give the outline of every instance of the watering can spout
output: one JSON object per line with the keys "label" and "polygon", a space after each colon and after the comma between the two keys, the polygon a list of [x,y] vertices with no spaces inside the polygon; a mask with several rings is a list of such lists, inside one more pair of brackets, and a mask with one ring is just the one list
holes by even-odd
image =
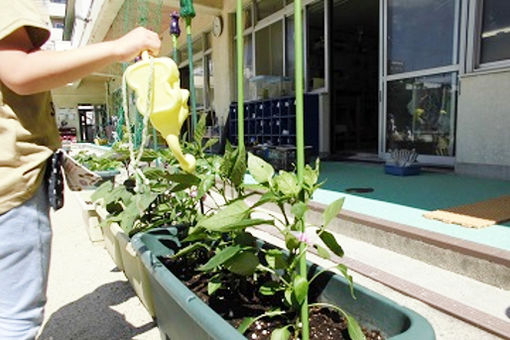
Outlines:
{"label": "watering can spout", "polygon": [[[139,112],[144,115],[149,115],[153,127],[157,129],[165,139],[169,147],[184,171],[190,172],[194,171],[196,162],[195,158],[189,154],[183,154],[179,141],[179,136],[182,125],[189,115],[187,103],[189,95],[188,91],[180,88],[179,79],[179,72],[177,66],[173,60],[167,57],[151,58],[147,52],[142,52],[142,60],[128,67],[125,72],[125,78],[128,85],[136,94],[136,105]],[[150,79],[151,71],[152,66],[153,79]]]}
{"label": "watering can spout", "polygon": [[196,164],[196,160],[194,156],[190,154],[183,154],[179,142],[178,136],[171,134],[166,137],[166,141],[169,147],[177,159],[182,169],[187,172],[191,173],[195,170]]}

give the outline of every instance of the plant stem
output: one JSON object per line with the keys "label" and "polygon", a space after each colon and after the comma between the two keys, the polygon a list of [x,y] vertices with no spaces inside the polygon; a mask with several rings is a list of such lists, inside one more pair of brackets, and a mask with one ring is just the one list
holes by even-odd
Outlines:
{"label": "plant stem", "polygon": [[276,276],[288,287],[290,287],[291,286],[289,282],[288,282],[280,275],[276,272],[270,268],[260,264],[259,263],[258,268],[266,271]]}

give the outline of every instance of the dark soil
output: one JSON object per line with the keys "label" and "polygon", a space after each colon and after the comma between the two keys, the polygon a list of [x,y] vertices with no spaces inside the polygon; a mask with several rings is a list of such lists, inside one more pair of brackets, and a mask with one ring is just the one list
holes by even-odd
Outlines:
{"label": "dark soil", "polygon": [[[211,274],[190,269],[196,268],[201,264],[205,263],[211,255],[199,250],[189,257],[174,259],[160,258],[166,267],[175,275],[192,291],[214,310],[233,326],[237,328],[245,317],[257,317],[272,308],[279,307],[283,309],[283,295],[266,296],[259,294],[259,282],[266,282],[265,278],[260,276],[256,283],[250,278],[242,277],[232,274],[228,281],[229,286],[220,289],[212,296],[207,295],[207,287]],[[310,312],[310,339],[319,340],[332,340],[351,339],[348,334],[345,319],[337,311],[326,308],[312,308]],[[285,317],[264,318],[254,323],[244,334],[249,339],[270,339],[273,330],[291,323],[296,316],[287,314]],[[363,332],[368,340],[384,340],[380,331],[367,329],[362,326]]]}

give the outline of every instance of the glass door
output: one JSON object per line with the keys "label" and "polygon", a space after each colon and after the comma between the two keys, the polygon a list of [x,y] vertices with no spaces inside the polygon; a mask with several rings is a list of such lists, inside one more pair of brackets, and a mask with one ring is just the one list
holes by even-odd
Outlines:
{"label": "glass door", "polygon": [[381,72],[381,107],[379,155],[386,156],[392,149],[415,149],[421,162],[441,164],[453,164],[455,153],[455,128],[457,107],[458,81],[461,63],[459,59],[464,54],[459,52],[463,47],[460,37],[460,28],[465,25],[466,1],[456,0],[381,0]]}

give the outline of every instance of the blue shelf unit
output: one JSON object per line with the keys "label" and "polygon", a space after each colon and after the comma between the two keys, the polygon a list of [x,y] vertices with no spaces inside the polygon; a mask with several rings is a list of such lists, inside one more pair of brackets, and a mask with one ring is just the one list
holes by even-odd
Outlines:
{"label": "blue shelf unit", "polygon": [[[296,120],[295,97],[283,97],[281,98],[260,100],[247,102],[244,103],[244,122],[245,144],[248,147],[260,145],[272,146],[295,145],[296,141]],[[305,94],[304,99],[304,113],[305,145],[312,147],[312,154],[316,155],[318,153],[319,107],[318,95],[312,94]],[[237,101],[230,104],[229,117],[229,129],[228,138],[233,145],[238,145],[238,128]]]}

